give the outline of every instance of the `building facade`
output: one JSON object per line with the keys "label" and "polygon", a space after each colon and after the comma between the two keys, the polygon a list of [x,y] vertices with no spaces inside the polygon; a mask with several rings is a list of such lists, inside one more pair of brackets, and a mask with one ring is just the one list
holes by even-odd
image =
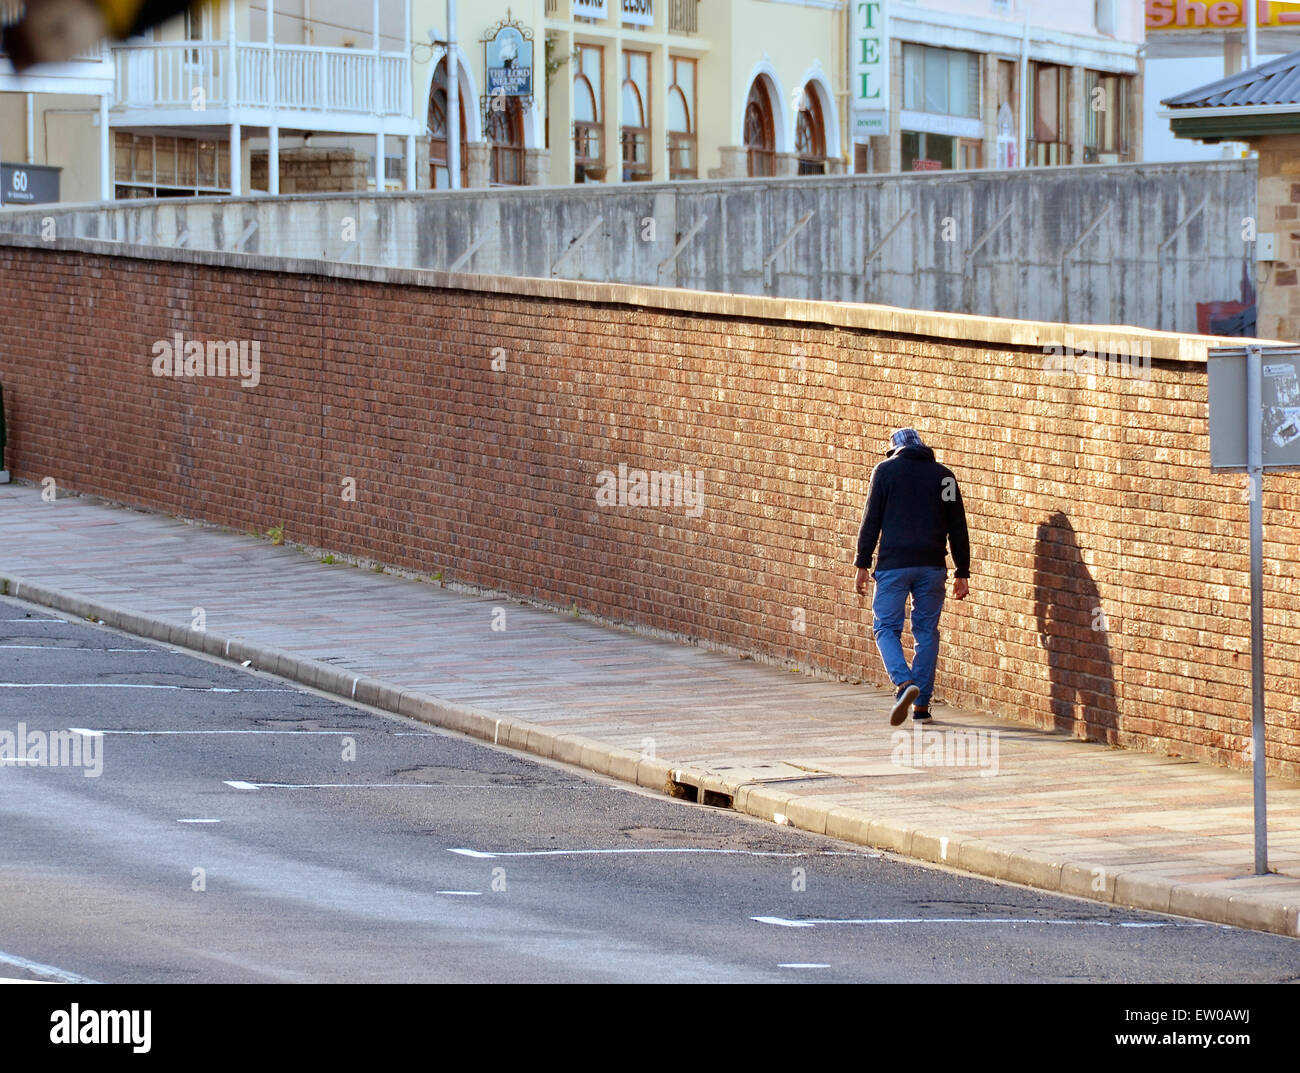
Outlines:
{"label": "building facade", "polygon": [[[1140,159],[1142,7],[1138,0],[1102,0],[1072,5],[1032,0],[484,0],[461,4],[451,31],[447,0],[218,0],[136,39],[39,76],[15,77],[0,57],[0,158],[63,168],[62,200],[221,194],[627,182],[1124,162]],[[458,91],[450,96],[449,62]]]}
{"label": "building facade", "polygon": [[[1102,0],[1065,4],[1042,0],[891,0],[878,6],[858,3],[853,29],[858,80],[854,86],[855,170],[875,172],[1130,162],[1141,160],[1143,18],[1139,0]],[[887,63],[877,37],[882,21],[888,43]]]}

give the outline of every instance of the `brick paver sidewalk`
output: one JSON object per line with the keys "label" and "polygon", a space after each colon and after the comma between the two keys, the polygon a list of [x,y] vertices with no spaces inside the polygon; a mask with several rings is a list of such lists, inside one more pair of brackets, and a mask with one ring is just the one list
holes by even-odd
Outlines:
{"label": "brick paver sidewalk", "polygon": [[[736,806],[762,816],[780,811],[802,826],[991,875],[1150,909],[1162,909],[1296,935],[1300,913],[1300,784],[1270,781],[1270,862],[1279,875],[1254,878],[1252,871],[1252,796],[1249,776],[1191,762],[1084,743],[937,704],[935,731],[996,731],[968,766],[903,766],[887,720],[889,693],[811,678],[747,660],[625,632],[559,614],[339,564],[328,566],[291,548],[76,497],[43,503],[37,488],[13,485],[0,488],[0,574],[14,582],[33,583],[188,627],[194,607],[205,608],[207,630],[295,654],[448,701],[648,756],[734,790]],[[497,608],[505,608],[505,629],[492,629]]]}

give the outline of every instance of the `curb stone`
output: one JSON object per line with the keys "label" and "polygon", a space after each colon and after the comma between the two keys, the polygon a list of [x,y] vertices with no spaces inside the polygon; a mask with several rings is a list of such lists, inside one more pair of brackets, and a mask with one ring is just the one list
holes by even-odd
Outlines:
{"label": "curb stone", "polygon": [[[800,829],[980,876],[1116,906],[1187,917],[1211,923],[1300,938],[1300,896],[1290,905],[1136,872],[1122,872],[1020,852],[977,839],[943,836],[839,806],[753,782],[732,783],[715,771],[680,767],[572,733],[558,733],[538,725],[457,704],[253,642],[158,619],[118,605],[0,574],[0,594],[58,610],[78,620],[93,620],[134,635],[254,667],[320,691],[661,792],[674,781],[729,796],[736,812],[772,822],[776,819]],[[1094,889],[1101,878],[1103,890]]]}

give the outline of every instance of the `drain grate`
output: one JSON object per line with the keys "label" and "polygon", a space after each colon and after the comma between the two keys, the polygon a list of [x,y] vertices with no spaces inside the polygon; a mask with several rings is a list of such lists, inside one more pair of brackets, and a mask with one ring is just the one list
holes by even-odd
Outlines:
{"label": "drain grate", "polygon": [[712,807],[729,809],[733,809],[733,797],[729,794],[700,787],[695,784],[684,781],[685,773],[680,771],[670,771],[664,791],[672,797]]}

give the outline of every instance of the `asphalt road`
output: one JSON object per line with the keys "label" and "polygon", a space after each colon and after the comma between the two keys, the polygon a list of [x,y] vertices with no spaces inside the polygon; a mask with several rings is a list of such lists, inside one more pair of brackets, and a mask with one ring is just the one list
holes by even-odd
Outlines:
{"label": "asphalt road", "polygon": [[1300,943],[1282,937],[1115,909],[931,868],[717,809],[685,803],[334,700],[268,677],[3,598],[0,602],[0,740],[24,727],[64,751],[61,767],[14,759],[0,767],[0,978],[114,982],[629,981],[683,982],[1286,981],[1300,979]]}

